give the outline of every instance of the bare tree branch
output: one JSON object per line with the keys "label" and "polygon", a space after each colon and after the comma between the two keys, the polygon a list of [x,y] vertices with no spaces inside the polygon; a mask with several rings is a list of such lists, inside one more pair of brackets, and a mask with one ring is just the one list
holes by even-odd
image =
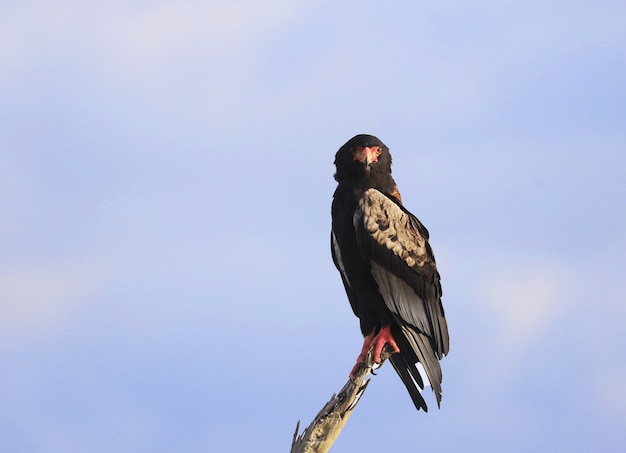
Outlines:
{"label": "bare tree branch", "polygon": [[[319,412],[311,424],[298,436],[300,422],[298,421],[293,437],[291,453],[326,453],[336,440],[361,398],[369,383],[370,379],[365,381],[367,374],[372,372],[373,365],[373,353],[371,349],[366,357],[365,361],[355,374],[354,380],[349,379],[338,394],[334,394]],[[392,352],[386,345],[381,356],[381,363],[391,356]]]}

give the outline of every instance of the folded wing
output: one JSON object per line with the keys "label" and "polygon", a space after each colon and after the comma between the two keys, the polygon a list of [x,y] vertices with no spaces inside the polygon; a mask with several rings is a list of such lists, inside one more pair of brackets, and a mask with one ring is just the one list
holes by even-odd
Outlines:
{"label": "folded wing", "polygon": [[353,219],[359,248],[364,259],[369,260],[372,273],[387,307],[393,314],[398,324],[392,330],[400,348],[403,360],[392,360],[394,366],[400,375],[417,375],[414,363],[421,362],[439,403],[441,398],[441,369],[438,361],[449,351],[449,341],[447,325],[441,299],[441,287],[434,257],[428,241],[428,232],[415,216],[408,211],[396,200],[375,189],[368,189],[360,200]]}

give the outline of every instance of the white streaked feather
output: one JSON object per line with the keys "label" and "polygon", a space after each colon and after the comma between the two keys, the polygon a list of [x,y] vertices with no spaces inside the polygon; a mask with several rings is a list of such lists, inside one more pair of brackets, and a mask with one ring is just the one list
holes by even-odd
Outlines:
{"label": "white streaked feather", "polygon": [[360,202],[353,219],[356,229],[359,222],[363,222],[364,229],[372,238],[385,247],[405,262],[409,267],[418,266],[424,266],[429,259],[426,249],[426,239],[413,227],[411,218],[386,196],[375,189],[368,189]]}
{"label": "white streaked feather", "polygon": [[353,225],[355,230],[359,230],[358,229],[359,224],[363,221],[363,200],[360,200],[358,205],[353,215]]}
{"label": "white streaked feather", "polygon": [[342,259],[340,248],[337,241],[335,234],[331,230],[332,245],[336,260],[340,271],[347,285],[351,288],[351,285],[348,279]]}

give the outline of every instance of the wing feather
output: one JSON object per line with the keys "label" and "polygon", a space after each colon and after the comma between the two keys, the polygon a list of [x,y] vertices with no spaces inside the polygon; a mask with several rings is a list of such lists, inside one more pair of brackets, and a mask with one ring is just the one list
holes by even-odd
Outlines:
{"label": "wing feather", "polygon": [[441,299],[441,287],[434,257],[428,241],[428,232],[417,218],[391,198],[375,189],[368,189],[360,201],[354,217],[357,241],[363,254],[370,262],[373,274],[388,309],[405,321],[432,339],[434,352],[440,358],[447,354],[449,347],[448,331]]}
{"label": "wing feather", "polygon": [[[353,218],[358,244],[364,259],[369,260],[372,273],[386,306],[394,315],[399,325],[406,358],[422,363],[439,403],[441,397],[441,370],[438,360],[448,353],[449,345],[447,325],[441,299],[441,287],[434,257],[428,241],[428,232],[418,219],[395,200],[375,189],[368,189],[361,199]],[[408,370],[417,372],[414,366],[409,366]],[[399,372],[406,384],[406,376]],[[393,367],[398,368],[401,363],[395,363]],[[407,346],[413,353],[406,352]]]}
{"label": "wing feather", "polygon": [[352,309],[354,314],[358,317],[359,315],[359,306],[356,294],[354,289],[350,283],[343,261],[341,254],[341,249],[339,245],[334,231],[331,231],[331,252],[333,261],[341,276],[342,281]]}
{"label": "wing feather", "polygon": [[404,321],[416,327],[421,331],[432,336],[432,329],[424,302],[408,284],[389,271],[384,267],[373,261],[371,263],[372,273],[379,287],[379,289],[387,307]]}

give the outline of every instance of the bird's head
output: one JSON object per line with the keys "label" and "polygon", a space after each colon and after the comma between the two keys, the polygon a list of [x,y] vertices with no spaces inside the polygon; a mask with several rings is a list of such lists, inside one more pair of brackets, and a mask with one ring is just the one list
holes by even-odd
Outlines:
{"label": "bird's head", "polygon": [[364,134],[359,134],[352,138],[339,149],[335,156],[335,164],[337,171],[334,178],[338,181],[348,179],[357,179],[368,176],[370,172],[379,173],[390,173],[391,169],[391,158],[388,147],[380,140],[375,136]]}

